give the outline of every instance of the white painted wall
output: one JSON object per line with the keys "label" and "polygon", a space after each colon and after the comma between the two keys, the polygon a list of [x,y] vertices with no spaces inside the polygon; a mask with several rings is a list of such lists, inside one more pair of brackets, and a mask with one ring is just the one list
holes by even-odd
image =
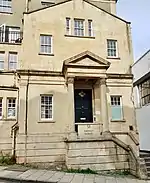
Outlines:
{"label": "white painted wall", "polygon": [[146,73],[150,72],[150,49],[144,56],[132,65],[132,71],[134,75],[134,82],[135,82],[145,75]]}
{"label": "white painted wall", "polygon": [[139,131],[140,143],[140,149],[143,150],[150,150],[150,105],[137,109],[136,110],[136,114]]}
{"label": "white painted wall", "polygon": [[[136,85],[133,90],[134,95],[134,99],[136,111],[136,117],[139,131],[140,143],[140,149],[143,150],[150,150],[150,103],[149,105],[140,107],[140,97],[139,93],[138,88]],[[150,49],[147,53],[136,62],[132,65],[132,72],[134,75],[134,82],[138,81],[141,78],[145,75],[150,72]]]}

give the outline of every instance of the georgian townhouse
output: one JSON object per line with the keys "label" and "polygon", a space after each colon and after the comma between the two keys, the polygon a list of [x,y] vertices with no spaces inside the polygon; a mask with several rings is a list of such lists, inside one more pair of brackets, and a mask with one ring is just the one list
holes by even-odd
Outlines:
{"label": "georgian townhouse", "polygon": [[40,164],[56,166],[67,166],[67,168],[79,169],[84,169],[89,168],[95,170],[128,170],[135,175],[141,176],[139,172],[140,163],[139,156],[139,147],[138,134],[132,97],[133,77],[130,67],[133,62],[133,58],[130,27],[130,23],[120,18],[116,14],[116,0],[100,1],[79,0],[51,1],[34,1],[36,0],[18,2],[13,0],[0,0],[0,16],[2,16],[0,30],[0,127],[0,149],[3,154],[8,153],[15,156],[18,163]]}

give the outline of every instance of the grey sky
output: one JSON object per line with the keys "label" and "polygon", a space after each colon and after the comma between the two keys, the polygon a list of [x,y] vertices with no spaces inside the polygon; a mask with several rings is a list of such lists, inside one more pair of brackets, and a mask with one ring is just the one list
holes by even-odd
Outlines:
{"label": "grey sky", "polygon": [[135,61],[141,56],[149,49],[150,49],[150,0],[118,0],[117,7],[117,14],[121,17],[132,23],[131,25],[132,27],[132,37],[133,43],[134,55]]}

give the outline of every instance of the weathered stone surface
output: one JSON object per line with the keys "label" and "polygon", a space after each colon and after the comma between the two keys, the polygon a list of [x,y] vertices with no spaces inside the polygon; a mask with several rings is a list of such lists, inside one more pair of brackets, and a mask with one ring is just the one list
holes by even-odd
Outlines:
{"label": "weathered stone surface", "polygon": [[75,174],[71,182],[72,183],[83,183],[84,175],[79,174]]}
{"label": "weathered stone surface", "polygon": [[61,180],[61,178],[66,174],[63,172],[55,172],[57,173],[53,174],[51,178],[47,180],[50,182],[53,182],[51,181],[56,182],[57,182]]}

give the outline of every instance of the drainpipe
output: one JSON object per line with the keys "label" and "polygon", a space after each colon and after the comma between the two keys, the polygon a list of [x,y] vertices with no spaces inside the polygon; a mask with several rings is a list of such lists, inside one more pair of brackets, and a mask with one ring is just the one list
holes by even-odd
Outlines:
{"label": "drainpipe", "polygon": [[[18,120],[19,122],[19,89],[17,89],[17,114],[16,118],[17,116],[16,122],[11,128],[11,136],[13,140],[12,143],[12,157],[15,158],[16,158],[16,138],[17,132],[19,129]],[[14,87],[16,87],[16,86],[17,80],[16,82],[17,78],[17,72],[14,72]]]}
{"label": "drainpipe", "polygon": [[25,115],[25,157],[24,164],[28,163],[27,162],[27,141],[28,127],[28,100],[29,86],[29,69],[28,71],[28,77],[26,89],[26,100]]}
{"label": "drainpipe", "polygon": [[29,0],[26,0],[25,5],[25,12],[28,12],[29,8]]}

